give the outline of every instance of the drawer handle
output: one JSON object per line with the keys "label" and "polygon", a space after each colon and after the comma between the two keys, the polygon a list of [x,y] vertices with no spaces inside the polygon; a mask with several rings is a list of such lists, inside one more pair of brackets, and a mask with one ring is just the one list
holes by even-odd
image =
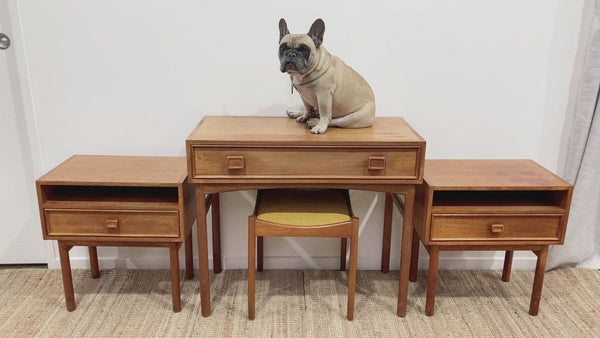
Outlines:
{"label": "drawer handle", "polygon": [[368,169],[371,170],[381,170],[385,169],[386,159],[385,157],[380,157],[370,156],[368,159]]}
{"label": "drawer handle", "polygon": [[494,233],[499,233],[503,232],[504,228],[504,224],[492,224],[491,227],[491,232]]}
{"label": "drawer handle", "polygon": [[106,219],[105,224],[107,228],[107,229],[112,230],[118,230],[119,227],[118,220],[107,220]]}
{"label": "drawer handle", "polygon": [[245,167],[245,163],[244,156],[227,156],[227,168],[231,170],[242,169]]}

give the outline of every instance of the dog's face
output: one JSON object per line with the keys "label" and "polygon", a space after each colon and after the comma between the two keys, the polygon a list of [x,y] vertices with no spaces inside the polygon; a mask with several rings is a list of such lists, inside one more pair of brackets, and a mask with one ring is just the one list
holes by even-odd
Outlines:
{"label": "dog's face", "polygon": [[318,49],[322,41],[324,30],[324,24],[321,19],[317,19],[313,24],[308,34],[290,34],[284,19],[281,19],[279,23],[280,35],[278,56],[280,61],[280,72],[305,74],[318,52]]}

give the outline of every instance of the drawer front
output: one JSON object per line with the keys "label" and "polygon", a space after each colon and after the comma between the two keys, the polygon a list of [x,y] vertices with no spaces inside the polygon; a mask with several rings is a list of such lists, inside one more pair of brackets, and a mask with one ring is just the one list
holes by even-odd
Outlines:
{"label": "drawer front", "polygon": [[194,158],[193,169],[194,178],[228,176],[261,177],[275,177],[279,178],[288,177],[300,178],[311,177],[335,178],[370,177],[380,177],[402,179],[418,179],[419,175],[421,148],[415,147],[377,149],[352,148],[344,148],[340,149],[330,148],[243,148],[193,147]]}
{"label": "drawer front", "polygon": [[560,230],[562,215],[512,215],[508,216],[498,215],[433,215],[431,227],[430,238],[433,241],[507,241],[511,240],[524,241],[559,241],[561,232]]}
{"label": "drawer front", "polygon": [[53,209],[45,209],[45,215],[47,232],[49,236],[97,236],[120,237],[179,237],[179,219],[177,211],[147,211],[129,210],[107,211],[85,210]]}

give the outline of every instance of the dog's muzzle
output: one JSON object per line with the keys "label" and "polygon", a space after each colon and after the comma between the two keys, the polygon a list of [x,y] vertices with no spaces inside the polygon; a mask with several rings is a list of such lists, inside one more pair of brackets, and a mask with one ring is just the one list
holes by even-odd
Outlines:
{"label": "dog's muzzle", "polygon": [[291,72],[289,71],[297,72],[301,74],[305,74],[306,68],[302,62],[298,62],[297,58],[293,59],[289,58],[284,58],[281,63],[280,71],[283,72]]}

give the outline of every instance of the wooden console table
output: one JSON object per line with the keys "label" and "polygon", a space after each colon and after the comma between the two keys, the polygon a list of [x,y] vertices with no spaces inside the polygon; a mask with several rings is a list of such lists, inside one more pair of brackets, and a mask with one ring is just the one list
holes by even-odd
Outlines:
{"label": "wooden console table", "polygon": [[186,278],[193,279],[193,264],[191,230],[195,217],[194,193],[190,185],[186,183],[186,160],[182,157],[148,157],[75,155],[44,175],[36,181],[42,228],[43,238],[58,241],[60,259],[67,311],[75,310],[74,292],[68,251],[74,246],[88,246],[92,278],[100,277],[96,246],[127,246],[168,247],[170,251],[172,302],[173,312],[181,311],[178,249],[185,241]]}
{"label": "wooden console table", "polygon": [[417,188],[415,202],[413,245],[410,273],[410,280],[416,282],[419,245],[419,238],[430,254],[425,314],[433,316],[438,259],[440,250],[506,250],[502,280],[509,281],[513,250],[531,250],[538,256],[529,311],[530,315],[538,315],[548,244],[563,244],[572,192],[572,186],[531,160],[427,160],[425,166],[424,183]]}
{"label": "wooden console table", "polygon": [[[209,200],[214,201],[219,192],[268,188],[322,187],[377,191],[405,195],[406,216],[403,223],[400,274],[399,278],[398,315],[405,316],[412,231],[412,213],[415,185],[421,183],[426,142],[400,117],[377,117],[373,127],[358,129],[329,128],[325,134],[315,135],[304,125],[286,117],[244,117],[208,116],[203,118],[186,140],[189,179],[195,186],[197,204],[199,272],[202,316],[210,316],[210,289],[207,244],[206,210]],[[214,272],[221,272],[218,216],[213,215],[213,226]],[[391,228],[391,213],[386,213],[384,228]],[[389,242],[383,244],[384,260],[389,258]],[[382,270],[387,271],[388,260],[382,263]],[[246,224],[246,220],[240,220],[240,224]]]}

